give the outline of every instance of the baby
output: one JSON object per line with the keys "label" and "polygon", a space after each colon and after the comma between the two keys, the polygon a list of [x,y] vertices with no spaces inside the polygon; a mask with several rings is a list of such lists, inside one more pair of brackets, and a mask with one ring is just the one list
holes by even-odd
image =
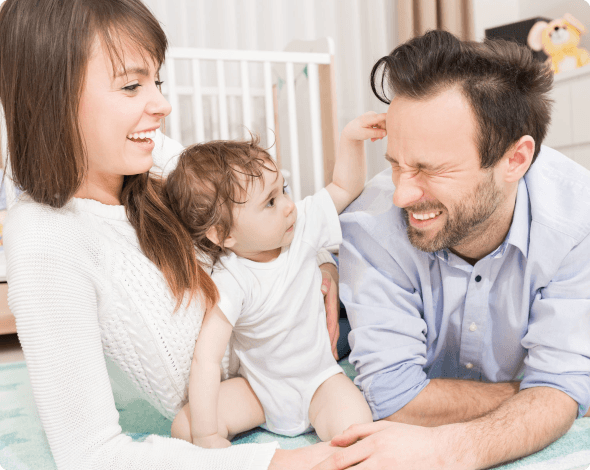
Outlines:
{"label": "baby", "polygon": [[[385,114],[366,113],[349,123],[342,132],[332,182],[316,194],[294,204],[285,191],[285,182],[271,157],[254,139],[250,142],[219,141],[191,146],[181,154],[177,167],[168,177],[166,187],[171,206],[190,232],[196,244],[214,263],[212,277],[219,291],[219,303],[206,312],[195,348],[189,382],[189,401],[176,417],[172,425],[172,436],[190,441],[202,447],[227,447],[234,435],[259,426],[282,435],[295,436],[313,428],[324,442],[341,433],[353,424],[372,422],[371,412],[361,393],[344,373],[332,355],[320,286],[321,274],[315,260],[318,248],[339,245],[342,237],[338,216],[363,190],[366,174],[364,139],[378,140],[385,136]],[[239,362],[238,376],[220,383],[220,365],[231,337],[231,353]]]}

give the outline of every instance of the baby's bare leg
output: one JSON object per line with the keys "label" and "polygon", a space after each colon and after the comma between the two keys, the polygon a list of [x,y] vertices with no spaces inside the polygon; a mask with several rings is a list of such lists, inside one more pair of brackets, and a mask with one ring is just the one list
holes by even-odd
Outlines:
{"label": "baby's bare leg", "polygon": [[[237,434],[251,429],[264,423],[265,417],[262,406],[247,380],[241,377],[237,377],[225,381],[220,384],[218,403],[218,434],[222,437],[230,440]],[[171,436],[192,442],[190,423],[190,408],[188,402],[174,419],[171,429]]]}
{"label": "baby's bare leg", "polygon": [[329,378],[316,390],[310,404],[309,419],[316,432],[322,441],[327,441],[340,434],[353,424],[372,423],[372,415],[368,405],[361,393],[351,380],[341,373]]}

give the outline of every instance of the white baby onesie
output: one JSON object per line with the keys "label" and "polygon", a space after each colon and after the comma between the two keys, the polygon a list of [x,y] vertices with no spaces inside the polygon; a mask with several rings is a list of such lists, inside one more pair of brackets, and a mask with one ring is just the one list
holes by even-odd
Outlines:
{"label": "white baby onesie", "polygon": [[312,395],[326,379],[343,371],[333,357],[326,325],[326,318],[321,286],[321,273],[316,261],[316,254],[319,248],[341,244],[342,238],[338,215],[329,193],[325,189],[297,203],[297,217],[293,242],[283,249],[278,258],[268,263],[259,263],[231,254],[223,257],[214,269],[213,276],[220,293],[219,307],[234,327],[231,342],[232,353],[239,359],[239,375],[247,379],[264,408],[267,428],[276,433],[289,436],[300,434],[310,429],[308,411]]}

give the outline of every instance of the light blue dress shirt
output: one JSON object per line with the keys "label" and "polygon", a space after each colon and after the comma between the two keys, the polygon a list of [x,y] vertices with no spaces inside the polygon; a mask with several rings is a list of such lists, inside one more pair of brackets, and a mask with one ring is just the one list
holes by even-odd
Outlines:
{"label": "light blue dress shirt", "polygon": [[579,418],[587,412],[590,401],[590,172],[558,152],[543,146],[537,160],[519,183],[513,220],[508,234],[501,246],[473,266],[447,250],[427,254],[410,245],[402,212],[392,202],[394,189],[389,168],[372,179],[362,194],[340,217],[344,240],[340,250],[340,293],[353,328],[349,338],[352,349],[350,359],[358,374],[356,380],[372,410],[374,419],[385,418],[405,406],[428,384],[430,378],[453,378],[497,382],[520,380],[522,389],[538,386],[552,387],[567,393],[579,404]]}

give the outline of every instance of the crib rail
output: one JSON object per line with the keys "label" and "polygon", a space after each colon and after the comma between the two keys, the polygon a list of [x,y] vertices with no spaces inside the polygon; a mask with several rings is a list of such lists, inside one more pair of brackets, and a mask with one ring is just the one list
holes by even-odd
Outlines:
{"label": "crib rail", "polygon": [[[252,101],[254,97],[263,97],[266,132],[266,144],[272,156],[277,158],[277,145],[273,146],[277,132],[275,120],[276,104],[273,87],[278,86],[273,72],[278,63],[285,71],[284,88],[287,94],[287,115],[288,146],[286,158],[289,162],[288,174],[294,201],[302,198],[301,184],[300,141],[299,122],[309,123],[309,148],[312,154],[313,170],[313,192],[322,188],[331,178],[331,167],[335,145],[334,138],[334,120],[335,108],[322,113],[321,96],[331,92],[330,87],[321,85],[322,73],[326,78],[322,82],[334,85],[329,81],[333,66],[333,53],[224,50],[189,48],[170,48],[164,67],[165,81],[163,91],[174,109],[180,109],[180,96],[191,96],[193,123],[193,134],[198,142],[211,139],[205,132],[203,109],[203,97],[211,97],[217,101],[217,135],[222,139],[229,139],[228,96],[241,98],[243,137],[248,139],[252,124]],[[297,63],[300,69],[302,63],[306,68],[306,74],[309,84],[309,116],[298,116],[294,68]],[[201,68],[206,61],[214,63],[216,71],[216,83],[212,86],[204,86],[201,82]],[[182,141],[180,112],[171,113],[167,133],[175,140]],[[190,61],[192,80],[190,85],[179,83],[177,72],[178,63]],[[240,86],[227,86],[226,65],[230,63],[239,64]],[[263,64],[262,83],[250,84],[249,66],[253,63]],[[331,141],[323,143],[323,139]]]}

